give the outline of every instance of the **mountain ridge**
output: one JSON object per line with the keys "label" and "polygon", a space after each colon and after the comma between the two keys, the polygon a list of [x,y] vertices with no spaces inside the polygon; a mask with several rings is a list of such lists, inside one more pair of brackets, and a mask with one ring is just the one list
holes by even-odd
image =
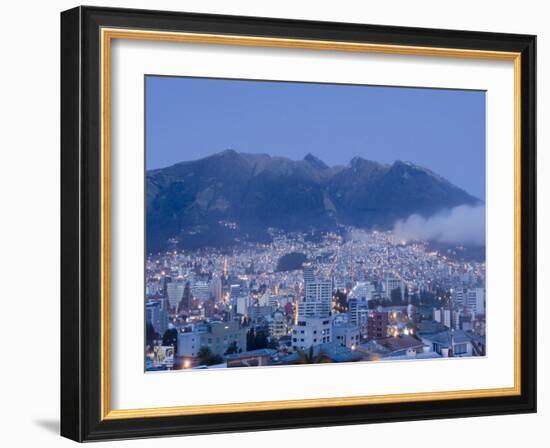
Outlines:
{"label": "mountain ridge", "polygon": [[481,201],[432,171],[411,162],[397,160],[391,166],[355,156],[346,166],[330,166],[310,152],[301,160],[259,153],[245,153],[229,149],[198,160],[181,162],[167,167],[146,172],[147,234],[148,250],[164,250],[169,239],[181,246],[191,248],[207,245],[226,246],[242,240],[269,241],[267,228],[272,227],[288,231],[333,230],[340,225],[350,225],[365,228],[391,228],[395,221],[416,213],[427,216],[443,209],[465,204],[473,205]]}

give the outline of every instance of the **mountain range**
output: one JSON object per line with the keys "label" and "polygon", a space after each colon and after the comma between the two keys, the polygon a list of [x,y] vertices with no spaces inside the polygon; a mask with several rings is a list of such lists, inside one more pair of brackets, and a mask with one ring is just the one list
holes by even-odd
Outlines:
{"label": "mountain range", "polygon": [[242,240],[269,241],[268,227],[290,231],[334,230],[342,224],[371,229],[390,229],[396,221],[416,213],[429,216],[441,210],[465,204],[470,205],[479,204],[479,200],[435,173],[410,162],[396,161],[390,165],[355,157],[345,166],[329,166],[312,154],[298,161],[282,157],[227,150],[199,160],[182,162],[165,168],[148,171],[146,175],[146,222],[148,251],[165,250],[170,239],[181,247],[194,248],[206,245],[226,246]]}

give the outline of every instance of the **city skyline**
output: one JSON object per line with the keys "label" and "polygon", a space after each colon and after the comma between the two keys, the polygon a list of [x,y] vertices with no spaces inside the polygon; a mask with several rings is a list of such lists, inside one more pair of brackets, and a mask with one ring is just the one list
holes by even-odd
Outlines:
{"label": "city skyline", "polygon": [[161,77],[146,77],[146,250],[144,312],[144,371],[221,369],[312,364],[391,361],[486,356],[484,161],[485,92],[300,83]]}
{"label": "city skyline", "polygon": [[[424,241],[406,242],[397,240],[392,232],[369,232],[356,229],[346,237],[328,233],[320,241],[308,241],[307,235],[274,231],[272,244],[247,244],[227,252],[207,248],[197,251],[170,251],[147,257],[146,277],[147,343],[146,370],[165,370],[275,366],[332,362],[357,362],[428,359],[440,359],[459,356],[485,356],[485,259],[476,260],[454,249],[434,247]],[[171,351],[173,356],[166,358],[165,350]]]}

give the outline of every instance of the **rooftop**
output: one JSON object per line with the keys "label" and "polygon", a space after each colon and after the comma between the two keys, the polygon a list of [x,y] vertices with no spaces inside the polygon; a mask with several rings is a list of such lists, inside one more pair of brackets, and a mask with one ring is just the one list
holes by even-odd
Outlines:
{"label": "rooftop", "polygon": [[429,341],[436,343],[445,347],[450,347],[453,339],[455,344],[460,343],[471,342],[471,337],[462,330],[448,330],[429,336]]}
{"label": "rooftop", "polygon": [[429,321],[421,321],[416,325],[417,329],[417,333],[424,335],[435,334],[443,331],[447,328],[441,323],[433,320]]}
{"label": "rooftop", "polygon": [[258,349],[244,352],[231,354],[226,356],[226,360],[235,360],[247,358],[251,357],[270,356],[274,356],[278,351],[273,349],[261,348],[263,349]]}
{"label": "rooftop", "polygon": [[432,359],[441,358],[441,355],[436,352],[430,351],[432,352],[428,352],[416,353],[414,357],[409,356],[405,354],[401,355],[396,355],[385,359],[397,360],[401,360],[401,359],[405,360],[416,359]]}
{"label": "rooftop", "polygon": [[404,350],[423,347],[423,342],[412,336],[406,335],[394,336],[373,340],[361,345],[362,348],[368,351],[383,354],[388,354]]}
{"label": "rooftop", "polygon": [[299,363],[300,359],[305,355],[305,357],[309,357],[311,352],[313,358],[325,356],[333,362],[353,362],[363,360],[364,355],[334,342],[314,346],[312,350],[308,349],[304,350],[304,355],[297,352],[291,354],[285,357],[281,360],[283,364],[294,364]]}

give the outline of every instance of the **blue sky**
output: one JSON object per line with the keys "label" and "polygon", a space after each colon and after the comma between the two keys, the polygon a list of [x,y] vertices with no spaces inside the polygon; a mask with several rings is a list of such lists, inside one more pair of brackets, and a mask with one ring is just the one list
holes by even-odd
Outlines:
{"label": "blue sky", "polygon": [[485,195],[485,92],[479,91],[301,83],[146,76],[146,169],[153,169],[168,166],[178,162],[197,159],[231,148],[239,151],[284,156],[298,160],[310,152],[330,165],[345,165],[355,156],[390,164],[397,160],[406,160],[431,169],[482,200]]}

